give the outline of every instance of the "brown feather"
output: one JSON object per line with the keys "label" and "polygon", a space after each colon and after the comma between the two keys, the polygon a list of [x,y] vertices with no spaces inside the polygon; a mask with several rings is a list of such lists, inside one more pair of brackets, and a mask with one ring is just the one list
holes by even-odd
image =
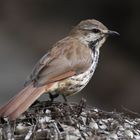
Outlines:
{"label": "brown feather", "polygon": [[44,87],[40,87],[38,88],[32,92],[32,93],[23,103],[22,101],[22,105],[21,103],[14,111],[13,109],[13,113],[12,111],[9,115],[8,113],[8,117],[10,120],[14,120],[18,117],[25,111],[29,108],[32,103],[37,99],[45,92],[45,88]]}
{"label": "brown feather", "polygon": [[[86,46],[80,43],[80,41],[71,37],[67,37],[65,38],[54,45],[50,52],[43,57],[37,64],[33,70],[27,82],[29,81],[29,82],[34,80],[36,81],[35,85],[38,86],[42,86],[48,83],[55,82],[61,80],[61,78],[54,78],[57,77],[61,77],[62,74],[68,73],[71,71],[72,71],[76,74],[82,73],[86,71],[90,66],[92,62],[91,61],[91,49],[90,49]],[[62,75],[63,79],[65,78]],[[67,76],[66,77],[67,79]]]}
{"label": "brown feather", "polygon": [[67,72],[63,74],[53,78],[49,80],[49,82],[53,82],[62,80],[72,76],[76,74],[76,72],[74,71],[71,71]]}
{"label": "brown feather", "polygon": [[50,89],[53,84],[48,84],[47,86],[37,87],[39,88],[34,87],[31,85],[30,85],[25,88],[18,94],[14,97],[5,105],[1,107],[0,112],[0,116],[3,117],[8,117],[8,118],[13,120],[15,119],[21,114],[28,109],[29,106],[37,99],[45,92],[48,92],[46,91]]}
{"label": "brown feather", "polygon": [[31,85],[29,85],[22,90],[14,97],[6,104],[1,107],[0,110],[0,116],[6,116],[10,113],[16,108],[25,100],[27,99],[25,98],[28,98],[35,88],[30,84]]}

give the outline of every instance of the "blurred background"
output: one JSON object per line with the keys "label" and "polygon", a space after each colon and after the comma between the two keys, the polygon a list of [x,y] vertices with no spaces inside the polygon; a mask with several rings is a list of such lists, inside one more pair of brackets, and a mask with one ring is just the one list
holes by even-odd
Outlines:
{"label": "blurred background", "polygon": [[88,104],[99,108],[111,111],[116,109],[120,111],[123,106],[133,111],[140,112],[140,37],[140,0],[131,1],[133,0],[76,0],[68,0],[70,1],[63,0],[59,1],[53,0],[0,0],[0,105],[7,101],[21,89],[26,78],[29,74],[35,64],[55,42],[61,39],[67,35],[73,26],[83,19],[94,18],[100,21],[112,30],[118,31],[121,35],[120,37],[110,37],[101,49],[100,60],[94,76],[88,85],[81,93],[69,98],[70,101],[78,102],[82,97],[86,98]]}

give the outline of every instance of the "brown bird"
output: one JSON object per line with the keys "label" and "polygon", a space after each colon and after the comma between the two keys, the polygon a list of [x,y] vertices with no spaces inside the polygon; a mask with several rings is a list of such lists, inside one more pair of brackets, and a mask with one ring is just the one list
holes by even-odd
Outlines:
{"label": "brown bird", "polygon": [[92,77],[98,62],[99,54],[99,50],[105,41],[108,36],[114,34],[118,34],[117,32],[108,30],[108,28],[98,21],[93,19],[81,21],[78,25],[74,27],[68,36],[61,40],[56,43],[49,52],[44,55],[35,66],[27,80],[24,88],[14,97],[10,101],[0,108],[0,117],[7,117],[11,120],[15,120],[18,117],[30,107],[32,103],[40,97],[44,93],[49,93],[51,98],[55,97],[55,95],[60,94],[65,98],[67,96],[76,94],[84,88]]}

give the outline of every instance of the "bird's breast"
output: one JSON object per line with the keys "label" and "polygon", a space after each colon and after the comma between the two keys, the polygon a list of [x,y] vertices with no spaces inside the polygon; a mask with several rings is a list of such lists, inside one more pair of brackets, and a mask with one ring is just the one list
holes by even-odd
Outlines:
{"label": "bird's breast", "polygon": [[56,94],[56,92],[60,94],[64,94],[66,96],[72,95],[77,93],[83,89],[88,83],[93,75],[96,68],[98,62],[98,58],[99,54],[98,52],[95,52],[92,56],[93,61],[92,62],[91,66],[84,72],[80,74],[76,75],[73,76],[68,78],[55,83],[54,84],[51,89],[51,92],[55,92]]}

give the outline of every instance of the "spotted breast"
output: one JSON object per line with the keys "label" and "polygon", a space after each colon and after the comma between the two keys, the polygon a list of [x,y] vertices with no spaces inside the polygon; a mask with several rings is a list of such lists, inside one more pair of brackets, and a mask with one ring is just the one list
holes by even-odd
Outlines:
{"label": "spotted breast", "polygon": [[52,94],[58,93],[56,94],[62,94],[66,96],[74,95],[75,94],[82,90],[88,83],[92,77],[96,68],[98,61],[99,53],[99,49],[97,48],[93,48],[95,49],[91,49],[92,63],[90,67],[83,73],[76,75],[73,76],[58,82],[56,82],[50,90],[49,92]]}

